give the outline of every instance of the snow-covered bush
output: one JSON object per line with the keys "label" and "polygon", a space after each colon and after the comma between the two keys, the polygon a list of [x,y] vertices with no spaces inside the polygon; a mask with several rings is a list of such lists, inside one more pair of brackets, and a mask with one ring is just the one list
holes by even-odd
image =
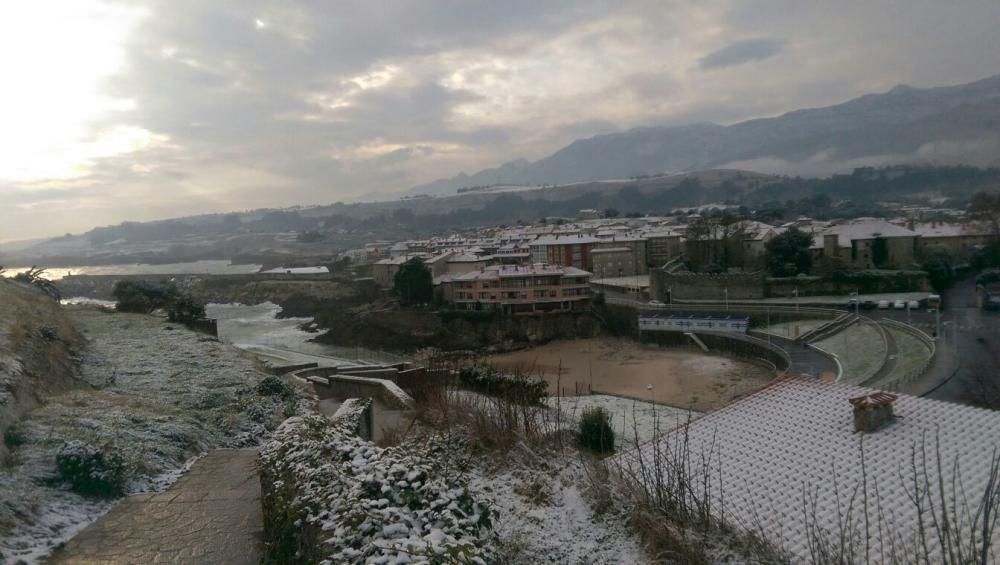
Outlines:
{"label": "snow-covered bush", "polygon": [[603,407],[588,407],[583,410],[579,423],[580,442],[584,446],[598,453],[606,453],[614,451],[614,432],[611,426],[609,413]]}
{"label": "snow-covered bush", "polygon": [[491,516],[489,509],[472,498],[466,488],[444,472],[435,477],[443,439],[437,438],[419,446],[407,445],[382,449],[352,433],[363,410],[354,410],[332,422],[320,416],[292,417],[283,424],[261,451],[262,501],[264,513],[266,550],[271,561],[290,563],[484,563],[491,558],[485,541],[490,532]]}
{"label": "snow-covered bush", "polygon": [[265,396],[277,396],[284,399],[288,399],[295,396],[295,390],[291,385],[278,376],[271,375],[264,378],[257,386],[256,390],[258,395]]}
{"label": "snow-covered bush", "polygon": [[65,443],[56,455],[57,470],[60,478],[68,482],[73,490],[82,494],[113,497],[122,495],[125,490],[128,472],[126,461],[122,456],[111,448],[103,448],[74,440]]}

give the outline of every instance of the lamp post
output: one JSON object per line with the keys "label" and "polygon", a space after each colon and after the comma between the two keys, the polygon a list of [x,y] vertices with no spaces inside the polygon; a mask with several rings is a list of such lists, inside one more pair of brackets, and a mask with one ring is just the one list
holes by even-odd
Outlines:
{"label": "lamp post", "polygon": [[725,305],[726,310],[730,309],[729,308],[728,299],[728,289],[729,288],[725,287],[723,289]]}
{"label": "lamp post", "polygon": [[793,295],[795,300],[795,304],[796,312],[797,314],[799,311],[799,302],[798,289],[797,287],[793,289]]}

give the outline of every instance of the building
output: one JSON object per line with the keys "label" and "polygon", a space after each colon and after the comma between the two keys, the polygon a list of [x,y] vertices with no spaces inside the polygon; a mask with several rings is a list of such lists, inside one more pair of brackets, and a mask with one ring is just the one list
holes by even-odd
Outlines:
{"label": "building", "polygon": [[447,260],[453,255],[452,251],[434,255],[423,253],[417,253],[406,256],[396,256],[380,260],[372,264],[372,277],[378,285],[384,288],[393,288],[395,275],[403,264],[412,259],[419,258],[423,261],[425,266],[431,271],[432,277],[439,277],[448,273],[448,265]]}
{"label": "building", "polygon": [[[1000,412],[906,395],[894,395],[851,385],[795,376],[779,379],[740,400],[676,428],[639,449],[646,461],[660,453],[688,453],[684,471],[698,485],[704,476],[712,511],[734,524],[742,525],[789,552],[794,562],[812,562],[818,532],[833,546],[852,545],[857,563],[942,563],[941,523],[931,516],[947,515],[954,546],[970,547],[982,542],[983,526],[980,508],[986,494],[997,500],[994,466],[1000,446]],[[623,456],[624,468],[639,468],[635,453]],[[1000,531],[993,528],[990,535],[994,551],[1000,541]],[[673,472],[669,462],[661,473]]]}
{"label": "building", "polygon": [[497,311],[507,314],[526,314],[544,312],[575,311],[589,308],[591,293],[589,284],[591,273],[576,268],[545,264],[534,264],[526,266],[510,265],[494,265],[460,275],[449,275],[438,280],[441,287],[440,295],[444,301],[461,310],[486,311]]}
{"label": "building", "polygon": [[621,277],[631,277],[637,275],[637,266],[633,250],[628,247],[605,247],[591,250],[591,257],[593,272],[595,276],[601,279]]}
{"label": "building", "polygon": [[532,263],[545,263],[554,265],[567,266],[587,271],[592,271],[592,264],[590,252],[601,240],[595,237],[578,234],[571,235],[552,235],[542,236],[529,243]]}
{"label": "building", "polygon": [[488,256],[479,256],[467,253],[457,253],[450,256],[446,262],[446,273],[454,275],[464,274],[470,272],[475,271],[492,264],[492,257]]}
{"label": "building", "polygon": [[596,209],[581,209],[578,211],[577,218],[580,220],[594,220],[599,219],[603,216],[600,211]]}
{"label": "building", "polygon": [[833,225],[815,233],[811,249],[815,261],[838,259],[849,267],[859,269],[909,269],[915,265],[920,235],[916,232],[880,219],[859,219],[844,223]]}
{"label": "building", "polygon": [[643,236],[646,241],[646,262],[648,267],[655,268],[661,267],[683,254],[683,243],[680,232],[669,231],[656,231],[644,233]]}
{"label": "building", "polygon": [[[611,239],[600,242],[591,250],[592,272],[598,273],[595,261],[596,261],[594,254],[603,249],[625,249],[629,252],[629,257],[623,259],[628,262],[630,266],[631,274],[621,276],[630,276],[635,274],[642,275],[648,274],[647,253],[647,241],[642,237],[634,235],[620,234]],[[608,271],[608,275],[611,276],[611,271]]]}
{"label": "building", "polygon": [[938,250],[943,250],[954,257],[962,259],[968,259],[979,249],[993,240],[993,235],[987,226],[974,223],[965,223],[926,222],[926,223],[911,224],[910,229],[920,235],[919,246],[919,257],[924,258]]}
{"label": "building", "polygon": [[665,312],[644,312],[639,315],[638,323],[639,331],[667,331],[701,333],[705,332],[716,333],[746,333],[749,326],[749,316],[738,316],[703,314],[689,314]]}

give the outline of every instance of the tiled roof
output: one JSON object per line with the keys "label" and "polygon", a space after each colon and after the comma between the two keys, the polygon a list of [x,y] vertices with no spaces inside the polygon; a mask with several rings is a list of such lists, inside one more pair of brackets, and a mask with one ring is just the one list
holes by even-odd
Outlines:
{"label": "tiled roof", "polygon": [[[891,543],[915,549],[918,529],[918,514],[911,498],[915,471],[919,481],[927,480],[940,512],[938,469],[942,469],[945,499],[951,505],[957,497],[953,485],[960,485],[973,514],[988,484],[992,454],[1000,448],[1000,412],[899,394],[894,403],[895,420],[877,432],[861,434],[853,431],[853,411],[848,399],[868,396],[879,391],[838,383],[827,383],[803,377],[790,377],[775,382],[754,394],[670,432],[655,445],[649,443],[641,448],[647,456],[673,449],[686,440],[696,478],[699,466],[707,466],[712,477],[711,492],[716,512],[724,502],[723,512],[730,521],[749,527],[763,526],[763,533],[805,562],[809,559],[809,537],[804,515],[815,513],[815,525],[835,535],[853,499],[853,535],[863,543],[866,507],[871,527],[873,556]],[[968,515],[958,510],[962,536],[968,536],[971,530]],[[883,530],[890,521],[898,537],[890,541]],[[635,464],[634,455],[624,455],[623,464]],[[994,547],[1000,540],[1000,531],[993,534]],[[940,468],[934,449],[940,448]],[[862,445],[866,472],[862,474]],[[925,514],[924,527],[932,528]]]}

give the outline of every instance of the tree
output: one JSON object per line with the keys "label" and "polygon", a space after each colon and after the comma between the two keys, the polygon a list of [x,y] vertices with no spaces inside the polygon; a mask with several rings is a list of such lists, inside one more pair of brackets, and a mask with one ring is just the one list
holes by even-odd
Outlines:
{"label": "tree", "polygon": [[765,253],[768,269],[772,275],[777,277],[788,276],[794,276],[800,273],[810,273],[812,266],[812,257],[810,251],[812,236],[793,227],[785,232],[773,238],[765,244],[766,253]]}
{"label": "tree", "polygon": [[433,278],[430,271],[419,257],[414,257],[402,265],[394,277],[394,290],[404,305],[425,304],[430,303],[433,297]]}
{"label": "tree", "polygon": [[613,208],[608,208],[604,210],[604,217],[609,218],[614,218],[618,217],[620,213],[617,209]]}
{"label": "tree", "polygon": [[935,291],[941,293],[955,282],[955,271],[953,263],[953,257],[945,247],[938,245],[926,247],[924,253],[925,259],[922,265],[922,269],[928,273],[928,279]]}
{"label": "tree", "polygon": [[991,228],[994,240],[1000,239],[1000,192],[978,192],[971,198],[968,209],[968,215],[970,219],[988,222]]}

